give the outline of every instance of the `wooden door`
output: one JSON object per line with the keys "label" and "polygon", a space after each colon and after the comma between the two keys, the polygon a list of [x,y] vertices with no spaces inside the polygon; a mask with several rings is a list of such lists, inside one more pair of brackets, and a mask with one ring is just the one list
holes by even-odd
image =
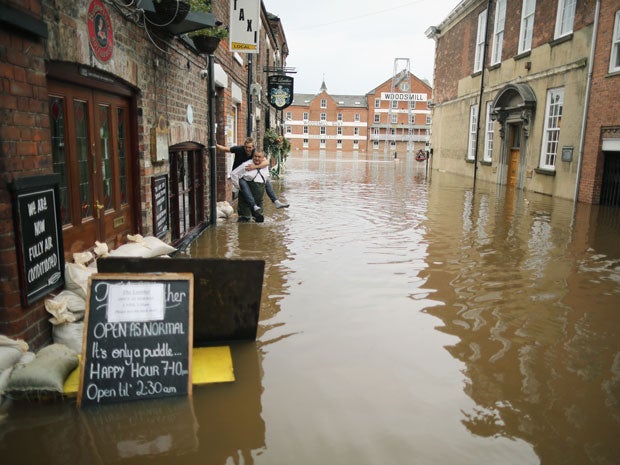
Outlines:
{"label": "wooden door", "polygon": [[510,125],[509,151],[507,181],[507,186],[513,188],[517,187],[519,170],[520,148],[520,135],[521,133],[519,125]]}
{"label": "wooden door", "polygon": [[52,137],[53,169],[61,176],[60,195],[61,213],[66,259],[72,259],[71,254],[93,248],[95,241],[106,242],[112,247],[118,246],[124,234],[134,232],[131,164],[129,160],[130,147],[129,126],[129,102],[125,98],[86,88],[51,81],[48,86]]}

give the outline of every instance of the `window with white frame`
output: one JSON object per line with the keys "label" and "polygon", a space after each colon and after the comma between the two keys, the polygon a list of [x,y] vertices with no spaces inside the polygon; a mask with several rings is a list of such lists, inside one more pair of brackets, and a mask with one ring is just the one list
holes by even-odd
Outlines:
{"label": "window with white frame", "polygon": [[486,30],[486,22],[487,10],[485,10],[479,14],[478,19],[478,26],[477,33],[475,54],[474,63],[474,72],[478,72],[482,70],[484,58],[484,49]]}
{"label": "window with white frame", "polygon": [[353,149],[357,149],[359,148],[359,144],[358,140],[354,140],[353,143]]}
{"label": "window with white frame", "polygon": [[610,59],[609,72],[620,72],[620,10],[615,13],[615,22],[613,35],[612,40],[611,55]]}
{"label": "window with white frame", "polygon": [[392,115],[392,116],[391,120],[392,124],[397,124],[398,120],[398,115],[396,114],[397,115]]}
{"label": "window with white frame", "polygon": [[308,126],[303,126],[303,134],[308,134]]}
{"label": "window with white frame", "polygon": [[379,147],[379,142],[378,140],[374,140],[373,143],[373,149],[378,149]]}
{"label": "window with white frame", "polygon": [[559,140],[563,108],[564,88],[548,89],[545,113],[543,140],[541,151],[540,168],[552,170],[555,170],[557,156],[559,144]]}
{"label": "window with white frame", "polygon": [[573,27],[577,0],[559,0],[556,20],[555,35],[555,39],[557,39],[570,34],[573,32]]}
{"label": "window with white frame", "polygon": [[490,64],[493,65],[500,63],[502,58],[502,53],[504,33],[506,6],[506,0],[498,0],[496,6],[494,25],[492,51]]}
{"label": "window with white frame", "polygon": [[286,128],[286,132],[287,134],[291,134],[292,133],[292,129],[291,126],[287,125]]}
{"label": "window with white frame", "polygon": [[320,148],[323,148],[323,150],[326,146],[326,139],[320,139]]}
{"label": "window with white frame", "polygon": [[494,128],[494,122],[491,116],[492,106],[492,102],[488,102],[486,109],[486,120],[485,143],[485,148],[483,157],[483,161],[491,163],[492,161],[493,144]]}
{"label": "window with white frame", "polygon": [[308,139],[303,139],[303,148],[308,148]]}
{"label": "window with white frame", "polygon": [[321,113],[320,116],[320,120],[322,121],[326,121],[326,113]]}
{"label": "window with white frame", "polygon": [[378,136],[380,133],[379,128],[373,128],[373,135]]}
{"label": "window with white frame", "polygon": [[415,100],[411,100],[409,103],[409,108],[411,109],[415,109],[416,107],[416,102]]}
{"label": "window with white frame", "polygon": [[321,108],[327,108],[327,100],[325,99],[321,99],[320,109]]}
{"label": "window with white frame", "polygon": [[354,130],[354,135],[359,135],[359,128],[355,127]]}
{"label": "window with white frame", "polygon": [[380,108],[380,99],[376,98],[374,101],[374,107],[376,108]]}
{"label": "window with white frame", "polygon": [[477,104],[470,106],[469,129],[469,136],[468,143],[467,160],[474,160],[477,140],[476,136],[477,132],[478,110],[478,105]]}
{"label": "window with white frame", "polygon": [[342,141],[343,140],[339,139],[337,141],[337,148],[340,149],[342,148]]}
{"label": "window with white frame", "polygon": [[286,120],[291,120],[292,118],[292,113],[290,112],[286,112]]}
{"label": "window with white frame", "polygon": [[355,113],[354,117],[354,121],[360,121],[360,115],[359,113]]}
{"label": "window with white frame", "polygon": [[409,117],[409,124],[415,124],[415,114],[410,114]]}
{"label": "window with white frame", "polygon": [[518,53],[523,53],[529,51],[531,47],[533,32],[535,14],[536,4],[536,0],[523,0],[521,20],[519,40]]}
{"label": "window with white frame", "polygon": [[375,123],[379,123],[380,121],[380,116],[379,114],[375,114],[374,117],[374,121]]}
{"label": "window with white frame", "polygon": [[392,99],[391,104],[392,109],[397,109],[398,107],[398,100],[393,100]]}
{"label": "window with white frame", "polygon": [[325,135],[326,133],[326,128],[325,126],[321,126],[320,129],[320,133],[321,135]]}
{"label": "window with white frame", "polygon": [[338,113],[337,116],[337,121],[343,121],[343,115],[342,113]]}
{"label": "window with white frame", "polygon": [[426,117],[426,124],[429,125],[431,124],[431,117],[432,116],[428,115]]}
{"label": "window with white frame", "polygon": [[337,133],[338,135],[342,135],[342,127],[337,127]]}
{"label": "window with white frame", "polygon": [[309,115],[308,112],[303,112],[303,120],[308,120]]}

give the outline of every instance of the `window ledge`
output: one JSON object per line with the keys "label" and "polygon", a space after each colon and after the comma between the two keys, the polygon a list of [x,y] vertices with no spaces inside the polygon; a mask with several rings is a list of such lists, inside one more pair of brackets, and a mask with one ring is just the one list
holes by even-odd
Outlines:
{"label": "window ledge", "polygon": [[491,161],[487,161],[484,160],[480,161],[480,165],[488,166],[492,166],[492,162]]}
{"label": "window ledge", "polygon": [[531,54],[531,50],[530,50],[523,52],[513,57],[513,60],[517,61],[530,56]]}
{"label": "window ledge", "polygon": [[536,167],[535,172],[542,175],[553,176],[557,175],[555,170],[541,168],[537,168]]}
{"label": "window ledge", "polygon": [[553,40],[548,44],[552,47],[553,47],[565,42],[572,40],[573,36],[573,32],[564,36],[557,38]]}
{"label": "window ledge", "polygon": [[501,62],[499,63],[497,63],[488,67],[488,70],[491,71],[497,69],[501,67]]}

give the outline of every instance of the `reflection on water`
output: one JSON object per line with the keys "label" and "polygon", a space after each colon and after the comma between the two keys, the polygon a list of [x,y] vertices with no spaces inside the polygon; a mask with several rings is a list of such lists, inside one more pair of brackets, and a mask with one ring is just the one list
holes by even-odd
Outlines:
{"label": "reflection on water", "polygon": [[[580,205],[535,194],[479,184],[473,193],[470,180],[444,173],[427,174],[426,165],[404,157],[395,161],[383,155],[296,153],[289,158],[284,179],[274,184],[292,207],[278,211],[267,203],[265,224],[226,222],[208,230],[185,252],[192,257],[257,258],[266,259],[258,342],[232,346],[236,382],[196,387],[192,399],[166,400],[77,411],[73,403],[14,405],[0,426],[0,457],[31,459],[19,463],[52,462],[66,463],[233,464],[523,464],[620,464],[620,285],[620,212],[596,206]],[[41,438],[42,451],[21,452],[34,438]]]}

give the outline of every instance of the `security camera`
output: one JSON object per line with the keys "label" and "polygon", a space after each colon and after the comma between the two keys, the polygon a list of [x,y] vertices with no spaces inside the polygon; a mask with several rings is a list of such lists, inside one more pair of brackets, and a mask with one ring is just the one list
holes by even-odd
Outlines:
{"label": "security camera", "polygon": [[200,72],[201,79],[202,77],[203,79],[207,77],[208,75],[208,70],[206,69],[202,69]]}

